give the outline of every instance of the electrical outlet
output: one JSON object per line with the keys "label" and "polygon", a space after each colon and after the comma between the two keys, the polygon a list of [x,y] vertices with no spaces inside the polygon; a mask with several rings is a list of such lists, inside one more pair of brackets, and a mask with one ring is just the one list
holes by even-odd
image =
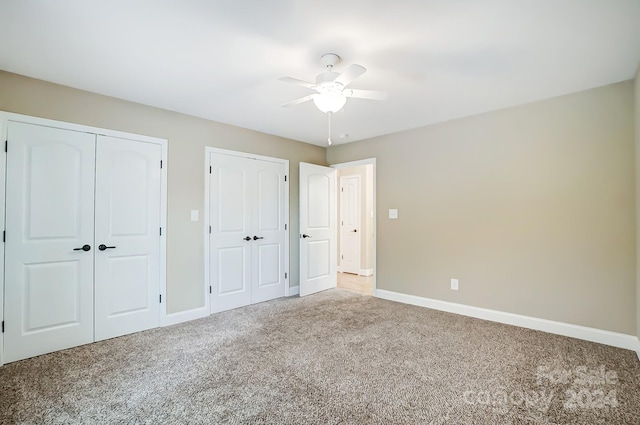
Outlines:
{"label": "electrical outlet", "polygon": [[459,283],[458,279],[451,279],[451,290],[459,290]]}

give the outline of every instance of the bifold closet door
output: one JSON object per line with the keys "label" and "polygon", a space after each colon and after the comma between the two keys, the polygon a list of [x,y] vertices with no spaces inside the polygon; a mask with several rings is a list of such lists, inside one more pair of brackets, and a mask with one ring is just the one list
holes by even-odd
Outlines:
{"label": "bifold closet door", "polygon": [[98,135],[96,152],[95,243],[95,341],[158,327],[160,320],[160,259],[161,145]]}
{"label": "bifold closet door", "polygon": [[6,211],[5,320],[4,349],[5,363],[87,343],[93,341],[93,305],[94,199],[95,135],[22,123],[9,122],[8,131]]}

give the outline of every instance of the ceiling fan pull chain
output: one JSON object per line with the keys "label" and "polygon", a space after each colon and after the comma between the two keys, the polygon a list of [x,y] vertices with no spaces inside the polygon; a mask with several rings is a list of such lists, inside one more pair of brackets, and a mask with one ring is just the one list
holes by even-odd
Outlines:
{"label": "ceiling fan pull chain", "polygon": [[331,117],[333,113],[331,112],[327,112],[328,120],[328,137],[327,142],[328,140],[328,145],[332,145],[331,132]]}

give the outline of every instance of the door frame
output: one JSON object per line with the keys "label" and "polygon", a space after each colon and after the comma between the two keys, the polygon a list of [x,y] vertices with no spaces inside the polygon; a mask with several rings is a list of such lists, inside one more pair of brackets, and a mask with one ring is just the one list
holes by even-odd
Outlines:
{"label": "door frame", "polygon": [[210,219],[210,156],[215,153],[225,155],[264,161],[279,163],[285,165],[285,174],[286,178],[285,183],[284,197],[285,207],[285,215],[284,219],[285,223],[285,271],[287,276],[285,279],[285,297],[290,296],[290,284],[291,280],[290,269],[290,216],[289,190],[290,186],[289,160],[285,159],[260,155],[244,152],[212,147],[205,147],[204,176],[204,224],[203,228],[204,242],[204,272],[203,291],[205,303],[204,308],[207,316],[211,314],[210,294],[209,289],[211,280],[209,263],[210,259],[210,253],[209,240],[211,224]]}
{"label": "door frame", "polygon": [[[167,200],[167,165],[168,140],[160,138],[78,124],[8,112],[0,110],[0,136],[7,140],[9,121],[17,122],[61,129],[114,137],[127,140],[157,144],[161,146],[162,154],[161,158],[162,164],[161,179],[160,224],[163,231],[160,240],[160,294],[163,300],[160,310],[159,326],[165,326],[167,321],[166,284],[166,270]],[[6,183],[5,178],[7,154],[1,149],[3,155],[0,159],[0,223],[5,231],[5,215],[6,203],[5,194]],[[4,266],[4,242],[0,248],[0,280],[1,284],[0,297],[0,318],[4,321],[4,287],[5,283]],[[0,365],[4,364],[4,336],[0,340]]]}
{"label": "door frame", "polygon": [[[6,188],[5,184],[6,166],[7,154],[4,149],[0,149],[0,222],[3,232],[6,228],[5,219],[5,214]],[[0,320],[4,326],[4,284],[5,244],[3,238],[3,242],[0,246]],[[0,112],[0,136],[7,140],[8,130],[7,120],[4,115]],[[4,365],[4,332],[0,338],[0,366]]]}
{"label": "door frame", "polygon": [[[340,199],[337,217],[338,236],[338,243],[339,251],[341,256],[340,260],[340,266],[336,268],[338,272],[343,272],[342,261],[343,250],[342,241],[343,236],[342,227],[342,223],[343,193],[342,189],[343,185],[342,180],[351,179],[355,178],[357,181],[357,215],[356,220],[359,231],[357,235],[358,243],[356,248],[357,260],[357,274],[360,275],[362,270],[362,213],[362,182],[360,174],[348,174],[350,175],[339,176],[337,180],[338,186],[340,190],[338,193],[338,198]],[[366,175],[365,177],[365,186],[366,184]]]}
{"label": "door frame", "polygon": [[372,187],[373,195],[372,199],[373,221],[373,231],[374,229],[373,238],[373,296],[377,296],[377,240],[377,182],[376,184],[377,169],[376,158],[369,158],[365,159],[352,161],[330,165],[331,168],[339,169],[350,168],[352,167],[371,164],[373,166],[372,173]]}

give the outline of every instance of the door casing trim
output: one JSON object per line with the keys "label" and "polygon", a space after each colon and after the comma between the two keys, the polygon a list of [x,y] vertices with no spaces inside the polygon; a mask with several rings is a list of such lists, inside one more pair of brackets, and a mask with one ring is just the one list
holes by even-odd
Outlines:
{"label": "door casing trim", "polygon": [[373,237],[373,260],[372,269],[369,269],[373,275],[373,292],[375,295],[377,288],[377,243],[377,185],[376,181],[377,177],[377,158],[367,158],[365,159],[352,161],[330,165],[331,168],[339,169],[355,167],[358,166],[371,164],[373,168],[372,176],[373,180],[372,184],[373,186],[373,204],[372,208],[374,213],[373,222],[373,228],[374,232]]}

